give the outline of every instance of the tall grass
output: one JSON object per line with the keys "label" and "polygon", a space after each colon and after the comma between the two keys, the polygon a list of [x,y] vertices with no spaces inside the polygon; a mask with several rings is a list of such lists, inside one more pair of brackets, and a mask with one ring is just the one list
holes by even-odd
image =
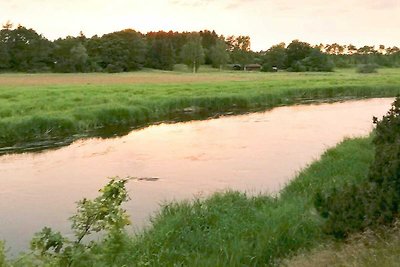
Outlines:
{"label": "tall grass", "polygon": [[315,162],[302,172],[276,197],[265,195],[252,196],[237,192],[230,192],[218,193],[207,199],[198,199],[192,202],[167,203],[152,220],[151,227],[131,239],[120,254],[115,260],[116,265],[131,264],[142,266],[261,266],[277,264],[284,258],[295,253],[299,249],[315,247],[319,242],[327,239],[321,231],[322,221],[313,208],[313,196],[317,190],[329,190],[334,186],[338,187],[346,182],[365,179],[368,166],[373,157],[372,146],[369,139],[356,139],[345,141],[333,149],[328,150],[319,161]]}
{"label": "tall grass", "polygon": [[[263,195],[254,196],[232,191],[216,193],[210,197],[193,201],[167,203],[151,220],[151,225],[143,231],[132,235],[120,234],[106,238],[103,242],[91,246],[84,256],[85,263],[76,261],[73,266],[271,266],[301,262],[303,257],[299,256],[293,260],[286,260],[300,252],[306,256],[308,250],[319,247],[324,244],[329,248],[331,239],[322,232],[323,221],[314,208],[313,197],[317,191],[330,191],[334,187],[339,188],[349,182],[363,181],[367,176],[368,167],[372,161],[374,153],[371,138],[358,138],[344,141],[334,148],[330,149],[318,160],[297,175],[277,196]],[[17,259],[12,266],[35,266],[32,261],[36,259],[29,256]],[[397,249],[389,245],[381,250],[383,255]],[[0,241],[0,263],[2,258],[4,247]],[[41,257],[41,260],[50,264],[54,259]]]}
{"label": "tall grass", "polygon": [[[0,85],[0,147],[11,146],[19,143],[87,133],[100,128],[121,126],[126,127],[140,127],[150,123],[166,120],[179,120],[186,117],[194,118],[198,115],[209,116],[229,111],[240,112],[265,109],[313,100],[373,97],[391,97],[400,93],[400,70],[383,70],[378,74],[365,76],[351,72],[295,74],[297,73],[256,74],[208,73],[203,75],[201,80],[190,82],[174,82],[173,76],[178,81],[183,74],[148,73],[156,78],[163,75],[169,75],[170,83],[165,83],[101,84],[70,85],[66,84],[26,85]],[[216,78],[226,77],[226,81],[214,80]],[[236,75],[237,81],[232,81],[232,75]],[[205,81],[209,76],[210,82]],[[26,77],[21,74],[21,79]]]}

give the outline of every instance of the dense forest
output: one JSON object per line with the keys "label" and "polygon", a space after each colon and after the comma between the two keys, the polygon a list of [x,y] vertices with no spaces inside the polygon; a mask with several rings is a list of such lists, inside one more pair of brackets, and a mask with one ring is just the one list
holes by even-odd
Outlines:
{"label": "dense forest", "polygon": [[186,32],[160,31],[143,34],[132,29],[128,29],[89,38],[82,33],[78,36],[69,36],[52,41],[39,34],[34,30],[20,25],[15,27],[9,22],[4,25],[0,32],[0,72],[123,72],[139,70],[143,68],[149,68],[165,70],[173,70],[175,64],[186,64],[194,73],[203,64],[211,65],[216,68],[244,69],[247,64],[257,64],[262,65],[262,71],[274,71],[281,69],[292,71],[332,71],[335,67],[344,68],[364,64],[373,64],[377,66],[392,67],[400,67],[400,51],[399,47],[371,46],[367,45],[359,48],[353,45],[327,44],[312,45],[308,43],[295,40],[289,44],[281,43],[273,46],[265,51],[255,52],[250,49],[250,36],[227,36],[219,35],[214,31]]}

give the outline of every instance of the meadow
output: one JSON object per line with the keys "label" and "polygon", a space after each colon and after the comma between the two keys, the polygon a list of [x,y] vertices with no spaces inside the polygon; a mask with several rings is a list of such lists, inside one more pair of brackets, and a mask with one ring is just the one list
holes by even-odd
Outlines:
{"label": "meadow", "polygon": [[57,139],[74,136],[96,135],[99,130],[110,128],[135,128],[162,121],[172,121],[212,116],[229,112],[237,113],[267,109],[278,106],[313,101],[338,100],[350,98],[381,97],[393,97],[400,93],[400,69],[382,69],[376,74],[357,74],[353,68],[329,73],[262,73],[225,71],[221,72],[205,68],[195,75],[181,71],[172,72],[148,70],[131,73],[105,74],[98,73],[78,74],[0,74],[0,147],[11,147],[30,142]]}
{"label": "meadow", "polygon": [[[388,266],[397,260],[399,255],[398,228],[383,230],[383,234],[362,235],[349,243],[336,242],[322,231],[324,221],[314,207],[314,199],[317,192],[326,192],[344,187],[347,183],[357,183],[367,179],[369,167],[374,157],[372,137],[346,140],[323,154],[321,158],[302,171],[276,196],[264,194],[254,196],[232,191],[216,193],[210,197],[188,201],[167,203],[151,219],[151,225],[139,233],[118,235],[114,238],[108,238],[91,247],[84,253],[73,254],[74,266],[262,266],[278,265],[303,266],[337,263],[361,265],[386,263],[375,257],[371,257],[371,250],[385,260],[389,254]],[[354,70],[342,70],[331,73],[279,73],[205,72],[194,75],[182,72],[147,71],[134,73],[112,74],[2,74],[0,81],[0,146],[91,132],[96,129],[117,126],[137,127],[166,120],[179,120],[184,115],[204,114],[210,116],[231,112],[245,112],[311,101],[332,101],[354,98],[397,96],[400,92],[400,69],[382,69],[376,74],[356,74]],[[43,258],[39,255],[29,254],[12,262],[10,266],[25,266],[34,262],[57,266],[59,258],[55,257]],[[0,263],[5,262],[4,256],[0,255]],[[0,242],[0,252],[5,249]],[[373,244],[365,246],[365,240]]]}

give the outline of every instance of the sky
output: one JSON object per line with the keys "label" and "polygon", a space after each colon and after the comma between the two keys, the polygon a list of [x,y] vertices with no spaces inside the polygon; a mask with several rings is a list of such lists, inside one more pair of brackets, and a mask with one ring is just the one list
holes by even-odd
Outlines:
{"label": "sky", "polygon": [[143,33],[161,30],[185,31],[214,30],[219,34],[227,35],[247,35],[251,37],[251,48],[255,51],[266,50],[271,46],[281,42],[290,43],[294,38],[314,44],[337,42],[343,44],[351,43],[357,46],[383,44],[387,46],[400,46],[400,0],[261,0],[0,0],[0,24],[8,21],[33,29],[51,40],[69,35],[76,36],[81,30],[88,38],[95,34],[100,35],[128,28],[134,29]]}

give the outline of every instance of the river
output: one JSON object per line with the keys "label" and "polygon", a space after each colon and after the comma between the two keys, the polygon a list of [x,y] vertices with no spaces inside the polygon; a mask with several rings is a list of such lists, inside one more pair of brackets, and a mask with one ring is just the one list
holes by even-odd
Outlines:
{"label": "river", "polygon": [[112,176],[146,178],[133,180],[127,184],[131,199],[125,206],[129,213],[133,222],[133,231],[148,224],[149,217],[166,201],[188,199],[206,196],[214,192],[229,189],[246,191],[252,194],[263,192],[275,193],[308,164],[317,159],[326,149],[335,145],[346,137],[367,135],[373,127],[372,116],[380,117],[386,113],[394,99],[388,98],[280,107],[268,111],[234,116],[226,116],[209,120],[157,125],[134,131],[125,136],[108,139],[95,138],[78,140],[66,147],[34,153],[8,154],[0,157],[0,239],[5,239],[13,254],[26,249],[33,234],[45,225],[70,235],[68,218],[72,215],[75,209],[75,202],[85,197],[92,198],[98,195],[98,190],[107,183],[107,178]]}

